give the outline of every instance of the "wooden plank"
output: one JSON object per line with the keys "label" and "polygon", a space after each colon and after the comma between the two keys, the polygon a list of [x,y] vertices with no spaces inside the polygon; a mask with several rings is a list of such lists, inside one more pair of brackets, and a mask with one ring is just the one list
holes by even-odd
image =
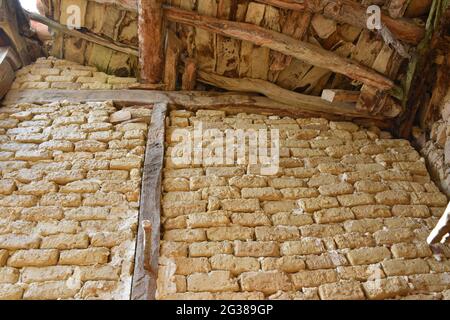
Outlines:
{"label": "wooden plank", "polygon": [[164,42],[162,0],[139,0],[139,15],[138,24],[139,46],[140,82],[155,84],[160,82],[163,76],[164,58],[163,50]]}
{"label": "wooden plank", "polygon": [[181,50],[181,45],[180,41],[172,30],[168,30],[168,35],[166,53],[165,60],[164,75],[164,79],[165,89],[171,91],[176,90],[177,79],[178,69],[177,71],[178,65],[179,57]]}
{"label": "wooden plank", "polygon": [[[145,155],[141,193],[140,204],[136,250],[135,255],[135,265],[131,293],[131,300],[155,300],[159,253],[160,237],[160,227],[161,205],[160,207],[162,173],[164,158],[165,120],[167,105],[164,103],[158,103],[153,107],[152,114],[152,119],[149,127],[147,144]],[[151,225],[151,235],[150,248],[147,247],[148,243],[145,238],[145,233],[142,227],[143,223]],[[145,261],[145,257],[149,257],[151,261]]]}
{"label": "wooden plank", "polygon": [[[195,28],[195,40],[196,56],[199,68],[213,72],[216,67],[216,34],[213,34],[201,28]],[[207,16],[216,17],[217,13],[217,5],[216,0],[198,0],[197,7],[198,13]]]}
{"label": "wooden plank", "polygon": [[195,60],[191,58],[187,58],[185,62],[185,66],[183,71],[182,82],[182,90],[188,91],[193,90],[195,89],[196,83],[196,79],[197,65]]}
{"label": "wooden plank", "polygon": [[198,27],[209,31],[238,39],[245,40],[261,46],[266,47],[271,49],[307,62],[314,65],[339,73],[346,75],[351,78],[376,87],[382,90],[386,90],[391,89],[394,85],[393,81],[371,69],[347,58],[343,58],[334,53],[309,43],[295,40],[293,38],[280,33],[247,23],[234,22],[201,15],[191,12],[170,7],[166,7],[165,12],[166,18],[172,21]]}

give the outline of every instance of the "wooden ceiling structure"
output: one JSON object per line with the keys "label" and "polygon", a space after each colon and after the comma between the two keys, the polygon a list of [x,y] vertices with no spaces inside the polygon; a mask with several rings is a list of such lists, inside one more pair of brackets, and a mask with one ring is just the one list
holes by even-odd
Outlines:
{"label": "wooden ceiling structure", "polygon": [[[134,74],[140,78],[140,89],[164,90],[168,91],[187,90],[229,91],[263,95],[276,105],[296,109],[304,115],[370,120],[376,124],[382,122],[393,129],[404,126],[396,132],[408,137],[417,109],[411,105],[417,76],[424,67],[421,57],[425,57],[439,18],[447,5],[445,0],[181,0],[40,0],[41,14],[26,13],[31,19],[47,25],[55,34],[52,53],[58,57],[96,66],[105,72],[128,76]],[[67,8],[71,3],[81,7],[82,29],[72,30],[66,26]],[[381,6],[381,29],[369,30],[367,21],[371,14],[368,8],[374,4]]]}

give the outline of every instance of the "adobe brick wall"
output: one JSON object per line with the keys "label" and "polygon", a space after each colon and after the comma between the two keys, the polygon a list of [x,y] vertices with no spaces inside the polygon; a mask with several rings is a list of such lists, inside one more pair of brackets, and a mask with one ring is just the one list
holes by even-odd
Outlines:
{"label": "adobe brick wall", "polygon": [[[142,120],[133,123],[111,124],[108,117],[117,110],[111,102],[99,103],[73,104],[63,102],[45,105],[21,104],[0,109],[0,299],[129,299],[134,260],[135,240],[138,213],[142,166],[148,124]],[[149,110],[134,108],[133,115],[150,119]]]}
{"label": "adobe brick wall", "polygon": [[134,78],[127,78],[112,76],[102,72],[98,72],[96,68],[91,66],[83,66],[71,61],[57,59],[53,57],[47,58],[40,58],[34,63],[23,68],[16,72],[16,78],[11,89],[51,89],[74,90],[98,90],[121,89],[127,89],[138,81]]}
{"label": "adobe brick wall", "polygon": [[[364,129],[347,122],[329,122],[323,119],[295,119],[242,114],[227,117],[224,112],[200,110],[196,114],[186,111],[173,111],[168,122],[166,142],[166,156],[163,184],[162,238],[158,290],[158,299],[414,299],[448,299],[450,295],[450,250],[447,244],[443,246],[445,256],[441,262],[434,258],[425,240],[447,204],[447,199],[432,182],[422,159],[406,140],[392,139],[389,134],[373,128]],[[203,128],[234,129],[279,128],[281,140],[281,167],[277,176],[261,176],[254,166],[240,165],[224,166],[190,165],[176,166],[171,158],[171,152],[178,142],[170,135],[177,127],[192,130],[194,121],[203,121]]]}

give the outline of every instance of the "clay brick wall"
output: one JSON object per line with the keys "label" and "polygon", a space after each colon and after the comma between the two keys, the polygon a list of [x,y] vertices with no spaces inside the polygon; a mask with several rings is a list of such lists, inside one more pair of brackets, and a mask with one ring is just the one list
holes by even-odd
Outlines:
{"label": "clay brick wall", "polygon": [[128,123],[111,124],[108,117],[117,110],[110,102],[100,103],[72,104],[62,102],[46,105],[21,104],[0,109],[0,299],[129,299],[133,266],[142,168],[148,124],[143,119],[150,120],[149,109],[135,109],[132,114],[142,119]]}
{"label": "clay brick wall", "polygon": [[429,136],[418,128],[415,128],[415,135],[416,143],[421,147],[421,153],[426,159],[428,167],[433,178],[438,184],[441,190],[450,198],[450,88],[439,109],[440,119],[432,124]]}
{"label": "clay brick wall", "polygon": [[[406,140],[393,139],[390,135],[375,128],[365,129],[349,122],[329,122],[324,119],[295,119],[243,114],[228,117],[224,112],[200,110],[196,114],[186,111],[173,111],[168,121],[163,189],[162,238],[158,290],[158,299],[402,299],[450,299],[450,251],[448,245],[441,246],[445,255],[438,262],[424,241],[447,204],[447,199],[430,179],[424,161]],[[276,176],[262,176],[254,165],[176,165],[170,155],[179,142],[171,135],[177,127],[192,130],[195,121],[201,121],[204,128],[233,129],[280,128],[281,148],[280,170]]]}
{"label": "clay brick wall", "polygon": [[11,89],[52,89],[75,90],[98,90],[121,89],[126,89],[137,83],[136,78],[128,78],[112,76],[102,72],[98,72],[96,67],[80,65],[71,61],[57,59],[53,57],[47,58],[40,58],[33,64],[25,67],[16,72],[16,78]]}

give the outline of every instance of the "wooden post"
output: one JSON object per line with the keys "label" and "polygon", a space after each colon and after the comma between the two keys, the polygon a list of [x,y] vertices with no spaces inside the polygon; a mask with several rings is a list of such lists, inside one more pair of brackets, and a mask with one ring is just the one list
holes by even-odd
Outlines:
{"label": "wooden post", "polygon": [[181,42],[173,31],[169,29],[167,39],[167,45],[165,61],[164,74],[164,78],[165,90],[173,91],[176,90],[177,79],[178,69],[178,64],[181,48]]}
{"label": "wooden post", "polygon": [[159,252],[160,234],[160,221],[161,209],[160,205],[162,172],[164,156],[165,118],[167,107],[166,103],[158,103],[153,107],[151,123],[149,127],[144,166],[140,202],[139,220],[143,227],[138,229],[135,259],[135,266],[132,285],[131,300],[155,300]]}
{"label": "wooden post", "polygon": [[185,62],[185,66],[182,78],[182,90],[188,91],[193,90],[195,89],[196,83],[196,76],[197,68],[196,61],[191,58],[187,58]]}
{"label": "wooden post", "polygon": [[164,44],[163,19],[162,0],[138,0],[138,10],[139,14],[138,23],[139,49],[140,81],[142,83],[158,84],[162,80],[164,63],[164,59],[163,52]]}

